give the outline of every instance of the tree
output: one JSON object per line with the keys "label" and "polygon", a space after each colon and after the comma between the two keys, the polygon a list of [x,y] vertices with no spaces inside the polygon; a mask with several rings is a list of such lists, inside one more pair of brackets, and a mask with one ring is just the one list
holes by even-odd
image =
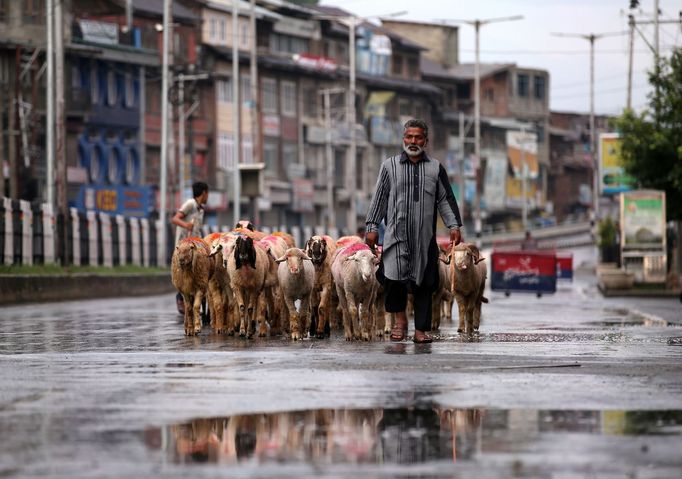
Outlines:
{"label": "tree", "polygon": [[669,220],[682,220],[682,48],[676,48],[668,59],[662,59],[659,64],[649,75],[649,82],[653,87],[653,93],[649,93],[649,107],[639,114],[631,110],[625,110],[622,116],[616,120],[616,126],[622,137],[622,155],[625,171],[636,179],[641,187],[666,191],[667,216]]}

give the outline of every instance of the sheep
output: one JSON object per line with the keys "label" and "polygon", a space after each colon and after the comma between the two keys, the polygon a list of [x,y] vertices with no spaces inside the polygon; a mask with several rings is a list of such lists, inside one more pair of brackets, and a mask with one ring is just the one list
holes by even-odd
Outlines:
{"label": "sheep", "polygon": [[432,302],[432,331],[439,331],[442,319],[451,319],[451,312],[449,313],[442,311],[448,307],[443,308],[443,304],[448,305],[451,309],[453,299],[451,291],[451,281],[448,272],[448,265],[443,261],[447,257],[441,252],[439,256],[440,261],[438,263],[439,285],[437,290],[433,293]]}
{"label": "sheep", "polygon": [[340,248],[344,248],[354,244],[363,243],[363,240],[359,236],[353,235],[343,236],[336,240],[336,244],[337,252]]}
{"label": "sheep", "polygon": [[224,265],[223,256],[231,253],[236,237],[230,233],[213,233],[204,238],[210,249],[209,257],[213,259],[214,272],[209,281],[208,286],[207,299],[211,316],[211,326],[215,332],[219,334],[225,332],[231,335],[234,334],[234,327],[235,323],[233,311],[234,307],[234,297],[230,283],[229,277]]}
{"label": "sheep", "polygon": [[261,247],[256,245],[251,237],[239,235],[235,240],[233,252],[224,262],[229,275],[232,289],[234,293],[236,305],[238,309],[240,322],[239,333],[241,337],[249,337],[253,336],[252,325],[252,320],[257,309],[259,296],[264,286],[266,273],[269,268],[269,262],[266,251]]}
{"label": "sheep", "polygon": [[311,318],[316,323],[315,334],[318,339],[324,338],[325,332],[325,327],[330,324],[332,309],[332,300],[333,280],[331,272],[332,259],[336,249],[335,244],[332,238],[326,235],[320,236],[315,235],[311,237],[306,244],[305,253],[311,260],[315,269],[315,283],[312,295],[312,305]]}
{"label": "sheep", "polygon": [[247,220],[241,220],[236,223],[235,228],[242,228],[247,229],[251,231],[255,231],[255,228],[251,221]]}
{"label": "sheep", "polygon": [[263,292],[259,301],[259,336],[263,337],[267,335],[267,330],[266,317],[270,323],[270,331],[273,335],[281,333],[281,328],[279,319],[280,313],[280,302],[281,294],[278,282],[278,265],[275,260],[283,255],[287,248],[286,243],[283,238],[272,235],[268,235],[256,243],[267,252],[268,266],[265,279]]}
{"label": "sheep", "polygon": [[[308,323],[310,316],[310,301],[315,279],[315,271],[311,260],[302,249],[290,248],[285,251],[284,255],[276,259],[278,266],[277,274],[284,302],[286,306],[285,314],[289,319],[289,327],[291,338],[295,340],[301,339],[303,334],[307,331]],[[294,302],[300,299],[300,313],[297,312]]]}
{"label": "sheep", "polygon": [[[201,303],[206,293],[211,272],[211,264],[208,245],[199,237],[191,237],[182,240],[177,244],[172,257],[172,283],[182,295],[186,306],[184,314],[184,331],[187,336],[199,334],[201,330]],[[192,303],[192,310],[188,307]]]}
{"label": "sheep", "polygon": [[285,232],[280,231],[276,231],[272,233],[272,235],[280,237],[286,242],[288,248],[291,248],[296,247],[295,240],[293,236],[292,235]]}
{"label": "sheep", "polygon": [[458,305],[459,319],[458,333],[472,334],[480,328],[481,304],[488,301],[483,295],[487,274],[487,269],[478,249],[475,245],[468,243],[462,243],[451,248],[446,262],[450,268],[451,288]]}
{"label": "sheep", "polygon": [[[378,284],[375,275],[378,260],[368,246],[363,243],[357,243],[337,252],[336,257],[332,265],[332,272],[343,314],[344,337],[348,341],[361,338],[367,341],[372,339],[374,328],[373,304]],[[362,332],[360,331],[359,316],[362,324]]]}

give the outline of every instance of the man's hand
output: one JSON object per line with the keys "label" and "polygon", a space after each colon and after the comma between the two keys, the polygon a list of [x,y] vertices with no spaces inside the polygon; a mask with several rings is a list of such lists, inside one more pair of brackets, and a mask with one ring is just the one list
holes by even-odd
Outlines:
{"label": "man's hand", "polygon": [[451,229],[450,232],[450,246],[451,248],[454,243],[455,246],[461,243],[462,242],[461,233],[459,229]]}
{"label": "man's hand", "polygon": [[367,232],[365,236],[365,243],[369,246],[372,251],[375,251],[377,242],[378,242],[378,232]]}

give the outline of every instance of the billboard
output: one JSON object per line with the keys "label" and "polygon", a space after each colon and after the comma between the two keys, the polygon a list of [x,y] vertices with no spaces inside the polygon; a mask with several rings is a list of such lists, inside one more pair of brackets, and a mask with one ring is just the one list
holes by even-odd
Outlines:
{"label": "billboard", "polygon": [[621,222],[622,246],[624,251],[631,250],[665,250],[666,220],[665,192],[653,190],[638,190],[621,194]]}
{"label": "billboard", "polygon": [[621,154],[621,145],[622,141],[617,133],[604,133],[599,135],[598,153],[599,155],[599,178],[600,192],[603,194],[613,194],[631,190],[635,182],[634,178],[626,174],[625,171]]}
{"label": "billboard", "polygon": [[89,210],[106,213],[114,215],[120,215],[134,217],[148,217],[153,205],[152,200],[152,186],[93,185],[83,185],[80,188],[76,203],[76,208],[82,212]]}

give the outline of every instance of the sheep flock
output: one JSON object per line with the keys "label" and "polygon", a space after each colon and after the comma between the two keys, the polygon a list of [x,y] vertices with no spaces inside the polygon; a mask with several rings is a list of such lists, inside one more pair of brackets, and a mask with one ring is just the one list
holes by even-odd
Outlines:
{"label": "sheep flock", "polygon": [[[309,336],[321,339],[329,336],[332,329],[342,331],[346,341],[383,339],[390,332],[394,319],[393,315],[385,312],[383,290],[375,275],[381,256],[381,247],[373,251],[357,236],[345,236],[335,240],[328,235],[315,235],[308,239],[304,248],[298,248],[292,236],[283,232],[266,233],[256,230],[250,222],[241,220],[231,232],[209,234],[206,238],[191,237],[176,244],[171,263],[172,282],[185,301],[184,332],[187,336],[200,334],[202,326],[201,305],[205,302],[212,333],[238,336],[246,338],[283,335],[295,341]],[[457,300],[461,333],[473,334],[479,329],[486,276],[485,264],[474,245],[460,245],[449,250],[441,250],[439,273],[440,286],[433,296],[432,331],[437,332],[442,322],[451,320],[453,301]]]}

